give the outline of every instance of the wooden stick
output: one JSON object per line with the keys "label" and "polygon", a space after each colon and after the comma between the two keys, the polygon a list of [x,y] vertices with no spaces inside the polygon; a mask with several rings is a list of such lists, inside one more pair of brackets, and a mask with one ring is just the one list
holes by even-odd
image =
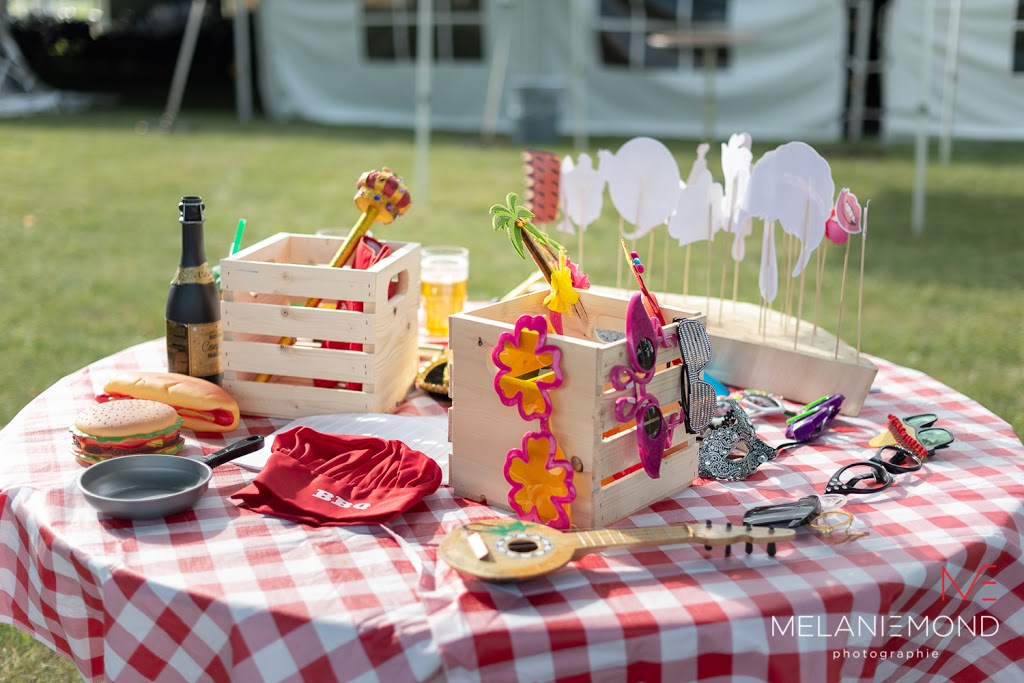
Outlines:
{"label": "wooden stick", "polygon": [[[719,322],[721,325],[723,314],[723,307],[726,273],[728,260],[731,255],[731,249],[730,240],[726,239],[726,250],[725,248],[726,255],[723,260],[720,291]],[[727,229],[727,234],[733,234],[736,198],[737,190],[737,179],[734,178],[731,187]],[[733,301],[735,302],[735,282]]]}
{"label": "wooden stick", "polygon": [[804,290],[806,267],[801,271],[800,278],[800,289],[795,328],[793,342],[793,346],[794,352],[797,348],[799,331],[802,317],[802,309]]}
{"label": "wooden stick", "polygon": [[667,220],[665,225],[666,231],[666,244],[664,249],[663,268],[663,282],[662,291],[666,293],[668,292],[668,278],[670,267],[670,256],[669,258],[671,243],[671,238],[667,229]]}
{"label": "wooden stick", "polygon": [[712,215],[713,209],[709,203],[707,225],[708,230],[706,276],[706,301],[705,314],[710,317],[711,280],[712,264],[713,225],[712,227]]}
{"label": "wooden stick", "polygon": [[683,294],[684,298],[688,296],[690,271],[691,249],[692,244],[687,244],[685,249],[684,272],[684,281]]}
{"label": "wooden stick", "polygon": [[780,302],[780,313],[782,313],[781,321],[783,326],[783,333],[788,332],[788,322],[791,280],[790,276],[792,255],[791,245],[792,241],[789,234],[783,231],[782,241],[783,243],[782,247],[786,254],[786,271],[785,269],[786,285],[782,302]]}
{"label": "wooden stick", "polygon": [[[617,266],[617,270],[616,289],[622,289],[623,264],[622,259],[616,258]],[[620,214],[618,226],[618,240],[621,241],[624,237],[624,217]],[[617,253],[617,248],[614,252]]]}
{"label": "wooden stick", "polygon": [[814,324],[811,339],[811,344],[814,344],[819,324],[819,307],[824,269],[826,260],[825,255],[829,239],[823,239],[821,247],[818,256],[818,261],[816,267],[816,287],[814,309]]}
{"label": "wooden stick", "polygon": [[583,226],[577,226],[578,244],[578,252],[577,256],[578,260],[577,264],[581,269],[583,268],[584,250],[583,230]]}
{"label": "wooden stick", "polygon": [[732,293],[732,300],[734,307],[738,297],[739,273],[739,261],[734,260],[733,288]]}
{"label": "wooden stick", "polygon": [[506,301],[522,295],[526,293],[535,285],[544,279],[544,274],[539,270],[535,270],[522,282],[507,293],[501,297],[500,301]]}
{"label": "wooden stick", "polygon": [[766,309],[765,304],[765,299],[762,294],[759,298],[759,308],[758,329],[758,333],[763,335],[764,323],[764,318]]}
{"label": "wooden stick", "polygon": [[[802,318],[802,307],[803,301],[806,269],[808,264],[806,262],[801,269],[799,289],[799,294],[793,347],[794,351],[797,349],[799,331]],[[802,250],[808,242],[808,235],[810,215],[810,196],[808,195],[805,205],[805,220],[802,230],[802,239],[798,248],[796,258],[800,260]]]}
{"label": "wooden stick", "polygon": [[835,354],[835,358],[838,359],[838,353],[841,340],[841,332],[844,298],[845,282],[849,257],[850,251],[850,241],[847,240],[841,284],[839,308],[836,337]]}
{"label": "wooden stick", "polygon": [[[586,193],[582,182],[580,185],[580,205],[579,203],[581,223],[576,226],[578,247],[577,260],[576,262],[580,269],[583,269],[584,251],[584,230],[587,226],[582,222],[586,214],[585,199],[586,201]],[[571,219],[567,214],[566,219],[571,223]]]}
{"label": "wooden stick", "polygon": [[720,283],[719,304],[719,314],[718,316],[720,325],[723,318],[723,311],[725,295],[725,288],[727,275],[728,265],[731,253],[731,246],[730,242],[727,238],[723,240],[725,252],[722,262]]}
{"label": "wooden stick", "polygon": [[655,237],[655,230],[657,229],[652,229],[648,236],[649,242],[648,254],[648,258],[646,262],[648,264],[647,268],[653,268],[654,253]]}
{"label": "wooden stick", "polygon": [[864,273],[866,249],[866,242],[868,222],[867,219],[870,200],[865,203],[862,219],[862,245],[860,267],[860,274],[858,298],[856,358],[859,361],[861,350],[861,329],[863,298]]}

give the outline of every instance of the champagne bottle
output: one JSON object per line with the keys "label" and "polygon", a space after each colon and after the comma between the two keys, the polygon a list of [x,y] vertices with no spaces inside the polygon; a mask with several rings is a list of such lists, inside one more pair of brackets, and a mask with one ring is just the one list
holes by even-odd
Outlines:
{"label": "champagne bottle", "polygon": [[178,205],[182,232],[182,251],[179,265],[171,282],[166,307],[166,342],[169,371],[199,377],[219,384],[222,377],[220,347],[223,334],[220,319],[220,301],[219,292],[205,254],[203,204],[200,196],[184,196]]}

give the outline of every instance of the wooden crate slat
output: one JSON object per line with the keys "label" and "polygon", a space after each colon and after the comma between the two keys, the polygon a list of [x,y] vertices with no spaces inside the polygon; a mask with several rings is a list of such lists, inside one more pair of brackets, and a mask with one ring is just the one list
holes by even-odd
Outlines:
{"label": "wooden crate slat", "polygon": [[315,297],[327,300],[361,301],[366,302],[374,300],[375,292],[375,274],[365,271],[345,269],[347,277],[339,279],[337,270],[324,266],[309,266],[289,264],[234,262],[223,260],[221,281],[223,289],[281,294],[304,298]]}
{"label": "wooden crate slat", "polygon": [[373,355],[364,352],[315,348],[306,348],[299,346],[282,346],[276,343],[264,343],[224,340],[222,350],[226,367],[238,372],[266,373],[286,376],[344,381],[374,383],[376,371]]}
{"label": "wooden crate slat", "polygon": [[676,453],[663,460],[659,479],[652,479],[641,469],[611,483],[594,492],[592,506],[592,522],[594,527],[604,527],[690,486],[697,474],[697,458],[691,453],[684,450]]}
{"label": "wooden crate slat", "polygon": [[[594,479],[598,484],[607,478],[625,470],[640,462],[635,435],[635,425],[602,441],[596,448],[600,455],[594,458]],[[694,436],[686,433],[684,425],[678,425],[674,431],[672,444],[669,449],[681,447],[686,448],[698,446]],[[660,472],[661,476],[665,476],[663,468]]]}
{"label": "wooden crate slat", "polygon": [[375,412],[372,406],[371,396],[367,393],[270,382],[264,383],[231,379],[224,379],[224,387],[239,403],[240,407],[244,405],[243,414],[290,418],[294,418],[318,414]]}
{"label": "wooden crate slat", "polygon": [[374,316],[367,313],[320,308],[308,308],[300,306],[278,306],[265,304],[232,302],[224,301],[222,305],[222,326],[225,331],[261,334],[272,334],[291,337],[371,344],[375,342]]}

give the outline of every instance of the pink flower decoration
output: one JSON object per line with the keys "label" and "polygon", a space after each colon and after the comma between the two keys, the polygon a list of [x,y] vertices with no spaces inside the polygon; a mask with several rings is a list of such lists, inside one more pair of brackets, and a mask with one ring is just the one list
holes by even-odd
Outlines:
{"label": "pink flower decoration", "polygon": [[573,482],[573,468],[557,445],[554,435],[549,431],[545,421],[539,432],[527,432],[523,437],[520,449],[513,449],[508,452],[503,471],[505,479],[511,486],[507,500],[520,519],[548,525],[556,529],[570,529],[569,505],[576,499],[576,492]]}
{"label": "pink flower decoration", "polygon": [[567,258],[566,259],[566,263],[570,271],[571,275],[572,286],[577,289],[589,289],[591,286],[588,275],[582,272],[577,265]]}
{"label": "pink flower decoration", "polygon": [[560,362],[561,351],[557,346],[546,344],[547,322],[543,316],[522,315],[517,321],[513,332],[503,332],[492,350],[491,358],[498,370],[493,383],[495,391],[504,405],[517,407],[523,420],[541,419],[546,420],[551,414],[552,406],[549,391],[561,385],[563,378]]}

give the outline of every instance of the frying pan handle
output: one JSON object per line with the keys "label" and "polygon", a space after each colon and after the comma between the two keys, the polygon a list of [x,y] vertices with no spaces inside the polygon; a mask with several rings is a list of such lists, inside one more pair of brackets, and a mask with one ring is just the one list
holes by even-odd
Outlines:
{"label": "frying pan handle", "polygon": [[212,468],[228,462],[247,454],[258,450],[262,448],[264,444],[264,437],[260,435],[253,435],[235,442],[220,450],[213,453],[200,461]]}

